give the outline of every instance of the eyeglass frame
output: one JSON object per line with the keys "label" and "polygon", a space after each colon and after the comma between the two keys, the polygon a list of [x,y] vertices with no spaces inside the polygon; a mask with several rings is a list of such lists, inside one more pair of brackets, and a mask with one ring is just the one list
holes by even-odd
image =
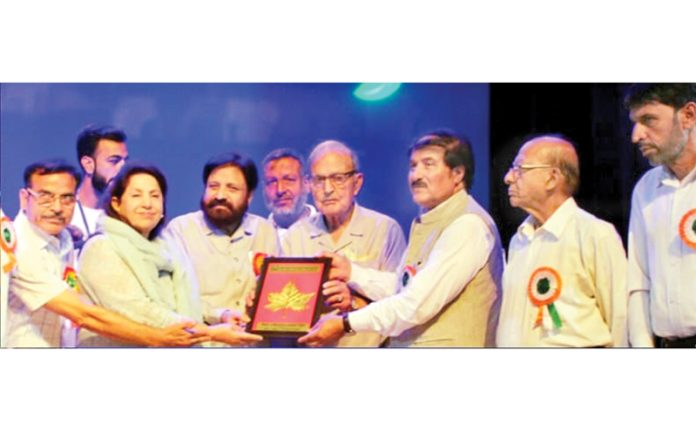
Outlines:
{"label": "eyeglass frame", "polygon": [[[318,188],[322,186],[328,179],[332,185],[337,188],[343,188],[346,184],[349,178],[353,177],[355,175],[361,173],[355,169],[350,171],[342,173],[336,173],[326,176],[306,176],[312,188]],[[336,181],[338,176],[342,177],[344,176],[346,178],[337,183]]]}
{"label": "eyeglass frame", "polygon": [[[26,187],[24,188],[28,193],[28,194],[36,199],[38,205],[42,207],[49,207],[57,200],[60,202],[61,206],[69,207],[75,205],[77,198],[76,194],[68,194],[58,195],[51,192],[43,191],[36,191],[30,188]],[[65,199],[69,199],[69,202],[65,203]]]}
{"label": "eyeglass frame", "polygon": [[546,168],[556,168],[556,166],[547,164],[523,164],[517,165],[513,163],[508,169],[507,173],[512,172],[513,177],[516,179],[520,178],[521,174],[527,171],[535,169]]}

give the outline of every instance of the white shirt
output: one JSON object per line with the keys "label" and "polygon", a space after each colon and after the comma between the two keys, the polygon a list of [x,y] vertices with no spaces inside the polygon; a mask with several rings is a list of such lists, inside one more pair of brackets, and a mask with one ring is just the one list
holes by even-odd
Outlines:
{"label": "white shirt", "polygon": [[[535,230],[533,217],[529,216],[520,226],[510,242],[507,265],[503,277],[503,299],[497,334],[497,345],[501,347],[543,347],[560,346],[571,347],[626,346],[627,298],[625,284],[626,258],[620,237],[612,225],[579,208],[573,198],[568,198],[541,227]],[[552,268],[560,278],[560,296],[552,302],[561,320],[561,328],[556,328],[550,315],[548,305],[542,305],[543,320],[541,326],[534,326],[540,309],[530,299],[528,289],[534,275],[541,268]]]}
{"label": "white shirt", "polygon": [[[696,249],[691,247],[680,237],[679,228],[687,213],[696,209],[696,166],[681,182],[665,167],[656,167],[647,172],[639,181],[633,190],[628,242],[628,273],[630,342],[635,346],[652,346],[652,334],[666,338],[675,337],[682,338],[696,335]],[[649,303],[649,321],[636,303],[643,300]],[[691,231],[692,238],[696,237],[696,232]],[[685,228],[694,229],[693,225]]]}
{"label": "white shirt", "polygon": [[61,334],[66,321],[61,316],[43,308],[45,304],[70,287],[62,278],[66,267],[72,265],[74,258],[73,244],[69,234],[64,229],[57,238],[48,234],[31,224],[24,214],[20,213],[15,219],[14,224],[17,235],[17,247],[16,252],[17,264],[10,276],[10,288],[8,302],[8,324],[7,347],[61,347]]}
{"label": "white shirt", "polygon": [[403,259],[397,272],[383,272],[352,265],[351,285],[361,293],[377,301],[349,314],[350,326],[358,332],[365,331],[374,331],[386,336],[397,336],[407,329],[428,322],[461,292],[487,262],[496,242],[494,235],[479,216],[474,214],[464,214],[456,219],[444,230],[434,246],[427,260],[404,289],[400,282],[403,271]]}
{"label": "white shirt", "polygon": [[[13,246],[16,247],[16,235],[14,232],[11,221],[5,215],[0,207],[0,219],[2,219],[2,231],[0,232],[2,244],[0,251],[0,347],[5,347],[6,343],[7,323],[7,305],[9,285],[9,274],[14,266],[15,260]],[[7,237],[5,231],[7,228]]]}
{"label": "white shirt", "polygon": [[293,224],[282,240],[283,256],[304,256],[313,257],[324,251],[336,251],[350,260],[365,267],[386,271],[395,271],[399,264],[406,245],[404,234],[398,223],[392,218],[380,213],[360,206],[356,203],[348,225],[338,241],[334,243],[322,216],[318,213]]}
{"label": "white shirt", "polygon": [[[282,241],[289,228],[283,228],[278,225],[275,220],[273,213],[270,213],[268,217],[268,221],[272,224],[275,229],[280,240]],[[303,219],[314,216],[317,212],[316,208],[309,204],[305,204],[303,211],[300,217],[293,224],[293,225]]]}
{"label": "white shirt", "polygon": [[[90,235],[95,233],[97,229],[97,224],[100,217],[104,214],[103,210],[90,208],[83,205],[77,200],[72,219],[70,223],[81,231],[83,235],[83,240],[87,240]],[[84,211],[84,217],[82,216]]]}
{"label": "white shirt", "polygon": [[230,236],[206,222],[202,210],[177,217],[168,224],[162,235],[172,251],[178,254],[181,260],[192,267],[199,284],[205,320],[209,323],[218,323],[221,314],[226,308],[244,312],[246,294],[256,287],[256,276],[253,270],[252,260],[255,253],[262,253],[272,256],[278,256],[280,248],[275,230],[267,220],[250,213],[245,214],[240,227]]}

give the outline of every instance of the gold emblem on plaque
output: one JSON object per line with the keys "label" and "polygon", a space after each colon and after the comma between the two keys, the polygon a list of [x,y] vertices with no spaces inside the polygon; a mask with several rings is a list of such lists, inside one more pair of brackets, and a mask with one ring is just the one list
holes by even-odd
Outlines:
{"label": "gold emblem on plaque", "polygon": [[309,301],[315,293],[309,293],[305,294],[300,292],[295,284],[291,280],[283,288],[280,292],[272,293],[268,294],[269,303],[264,307],[274,312],[285,309],[289,309],[295,311],[302,311],[306,309]]}

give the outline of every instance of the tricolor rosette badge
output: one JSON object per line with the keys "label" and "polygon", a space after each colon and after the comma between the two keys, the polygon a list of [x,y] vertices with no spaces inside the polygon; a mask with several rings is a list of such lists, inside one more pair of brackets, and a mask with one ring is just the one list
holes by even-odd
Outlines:
{"label": "tricolor rosette badge", "polygon": [[[63,280],[69,285],[71,289],[77,293],[79,293],[79,287],[77,274],[75,270],[71,266],[66,266],[63,275]],[[70,319],[70,327],[79,329],[81,327],[75,322]]]}
{"label": "tricolor rosette badge", "polygon": [[696,207],[686,213],[682,218],[679,225],[679,233],[680,237],[684,242],[688,246],[696,251]]}
{"label": "tricolor rosette badge", "polygon": [[269,257],[269,255],[264,253],[258,252],[253,255],[252,260],[252,265],[255,276],[257,277],[260,275],[261,271],[265,258]]}
{"label": "tricolor rosette badge", "polygon": [[66,266],[65,271],[64,269],[63,279],[74,291],[79,292],[79,288],[77,274],[75,270],[72,267]]}
{"label": "tricolor rosette badge", "polygon": [[415,276],[416,274],[416,268],[410,265],[406,265],[408,266],[405,266],[401,281],[403,287],[406,287],[411,278]]}
{"label": "tricolor rosette badge", "polygon": [[7,256],[8,261],[2,264],[2,272],[9,273],[15,265],[16,261],[14,254],[17,245],[15,232],[11,221],[8,217],[4,216],[0,219],[0,245]]}
{"label": "tricolor rosette badge", "polygon": [[540,267],[533,272],[528,283],[528,296],[533,305],[538,306],[538,311],[534,327],[536,328],[542,324],[544,307],[547,308],[553,322],[555,328],[561,328],[562,323],[554,302],[560,295],[562,287],[562,281],[558,272],[550,267]]}

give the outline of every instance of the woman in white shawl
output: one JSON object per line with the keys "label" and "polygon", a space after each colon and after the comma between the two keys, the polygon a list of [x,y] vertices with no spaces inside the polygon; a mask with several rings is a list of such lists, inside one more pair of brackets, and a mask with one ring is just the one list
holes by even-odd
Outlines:
{"label": "woman in white shawl", "polygon": [[[127,164],[111,183],[106,193],[102,204],[105,214],[98,223],[97,233],[87,240],[79,257],[79,277],[84,291],[94,303],[117,312],[135,321],[156,327],[164,327],[178,322],[190,320],[202,322],[200,301],[194,277],[190,277],[179,262],[175,260],[164,242],[158,236],[164,224],[166,212],[165,202],[167,187],[165,176],[155,167],[141,164]],[[193,330],[208,333],[213,340],[231,345],[246,345],[262,340],[259,336],[247,333],[234,323],[226,323],[210,326],[199,323]],[[80,346],[105,346],[124,345],[83,330],[80,336]]]}

